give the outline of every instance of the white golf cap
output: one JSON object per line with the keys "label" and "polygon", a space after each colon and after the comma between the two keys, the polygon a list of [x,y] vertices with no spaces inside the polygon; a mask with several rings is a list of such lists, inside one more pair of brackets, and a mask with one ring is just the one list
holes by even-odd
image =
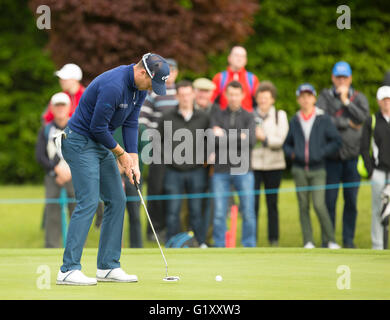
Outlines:
{"label": "white golf cap", "polygon": [[52,105],[62,104],[69,105],[71,104],[71,101],[69,97],[66,93],[60,92],[55,94],[54,94],[51,99],[51,101],[50,101]]}
{"label": "white golf cap", "polygon": [[386,98],[390,98],[390,86],[383,86],[379,88],[377,92],[377,100],[382,100]]}
{"label": "white golf cap", "polygon": [[59,70],[55,72],[55,75],[64,80],[73,79],[80,81],[82,78],[82,72],[81,68],[78,65],[71,63],[70,64],[66,64]]}

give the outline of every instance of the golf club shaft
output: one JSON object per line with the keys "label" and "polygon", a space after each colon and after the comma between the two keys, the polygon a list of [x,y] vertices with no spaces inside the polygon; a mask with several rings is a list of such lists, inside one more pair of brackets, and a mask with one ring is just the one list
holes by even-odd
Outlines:
{"label": "golf club shaft", "polygon": [[145,203],[141,192],[137,182],[134,176],[133,175],[134,184],[136,188],[142,203],[144,208],[149,222],[154,235],[158,245],[164,261],[166,269],[166,277],[168,277],[168,266],[167,261],[164,254],[158,238],[156,233],[152,222],[149,214]]}

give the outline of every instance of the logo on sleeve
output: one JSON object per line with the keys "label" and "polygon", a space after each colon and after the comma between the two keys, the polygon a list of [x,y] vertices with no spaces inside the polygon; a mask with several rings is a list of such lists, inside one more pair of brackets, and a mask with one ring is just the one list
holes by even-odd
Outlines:
{"label": "logo on sleeve", "polygon": [[119,103],[119,108],[124,108],[122,109],[128,108],[128,104],[126,103],[121,103],[120,105]]}

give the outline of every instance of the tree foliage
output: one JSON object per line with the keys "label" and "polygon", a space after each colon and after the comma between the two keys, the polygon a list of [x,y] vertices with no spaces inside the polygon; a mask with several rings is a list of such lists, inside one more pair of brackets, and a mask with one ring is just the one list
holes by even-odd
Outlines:
{"label": "tree foliage", "polygon": [[42,172],[36,163],[34,153],[36,138],[40,125],[40,116],[52,94],[59,90],[58,82],[54,75],[54,65],[47,52],[42,50],[47,40],[46,34],[36,28],[35,21],[29,9],[26,1],[1,0],[0,5],[0,183],[15,183],[27,181],[39,181],[42,177]]}
{"label": "tree foliage", "polygon": [[180,0],[80,0],[31,0],[29,6],[33,9],[42,4],[50,6],[52,17],[52,28],[49,32],[49,46],[53,59],[58,66],[71,61],[81,65],[87,81],[110,68],[120,65],[138,61],[145,52],[156,52],[163,56],[176,58],[181,66],[200,72],[206,70],[207,66],[206,54],[222,52],[233,42],[243,41],[252,30],[250,25],[252,17],[258,6],[256,0]]}
{"label": "tree foliage", "polygon": [[[309,0],[296,0],[282,1],[262,0],[261,5],[261,10],[256,14],[254,26],[255,32],[245,44],[248,50],[248,69],[256,73],[261,81],[267,79],[274,82],[278,89],[278,107],[286,109],[291,117],[299,107],[296,102],[295,91],[299,84],[306,82],[311,82],[319,93],[324,88],[331,87],[331,70],[337,61],[344,60],[350,63],[353,73],[353,86],[367,96],[372,111],[377,110],[376,91],[381,84],[385,73],[390,69],[390,5],[388,1],[372,1],[359,0],[351,1]],[[351,14],[351,29],[338,29],[336,23],[341,14],[336,13],[337,7],[343,4],[348,4]],[[221,56],[215,60],[220,61]]]}

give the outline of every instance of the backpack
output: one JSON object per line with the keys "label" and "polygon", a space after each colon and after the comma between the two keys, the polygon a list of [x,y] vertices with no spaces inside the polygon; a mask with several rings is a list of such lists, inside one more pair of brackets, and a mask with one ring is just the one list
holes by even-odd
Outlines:
{"label": "backpack", "polygon": [[[228,73],[226,70],[221,72],[221,77],[219,85],[219,89],[220,93],[216,99],[216,102],[219,103],[220,98],[227,84]],[[250,90],[253,101],[253,106],[256,106],[255,101],[253,97],[254,95],[254,89],[255,77],[253,73],[248,71],[246,71],[246,74],[247,82],[249,85]]]}
{"label": "backpack", "polygon": [[175,235],[170,238],[166,243],[165,247],[168,248],[184,248],[197,247],[199,246],[195,238],[194,239],[194,234],[191,230],[190,232],[183,232]]}
{"label": "backpack", "polygon": [[[359,174],[362,178],[368,178],[368,172],[364,164],[364,161],[362,155],[360,154],[358,158],[357,166],[357,170]],[[374,113],[371,117],[372,118],[371,125],[371,136],[370,140],[372,140],[376,123],[376,117]],[[372,155],[372,150],[370,147],[370,155]]]}

